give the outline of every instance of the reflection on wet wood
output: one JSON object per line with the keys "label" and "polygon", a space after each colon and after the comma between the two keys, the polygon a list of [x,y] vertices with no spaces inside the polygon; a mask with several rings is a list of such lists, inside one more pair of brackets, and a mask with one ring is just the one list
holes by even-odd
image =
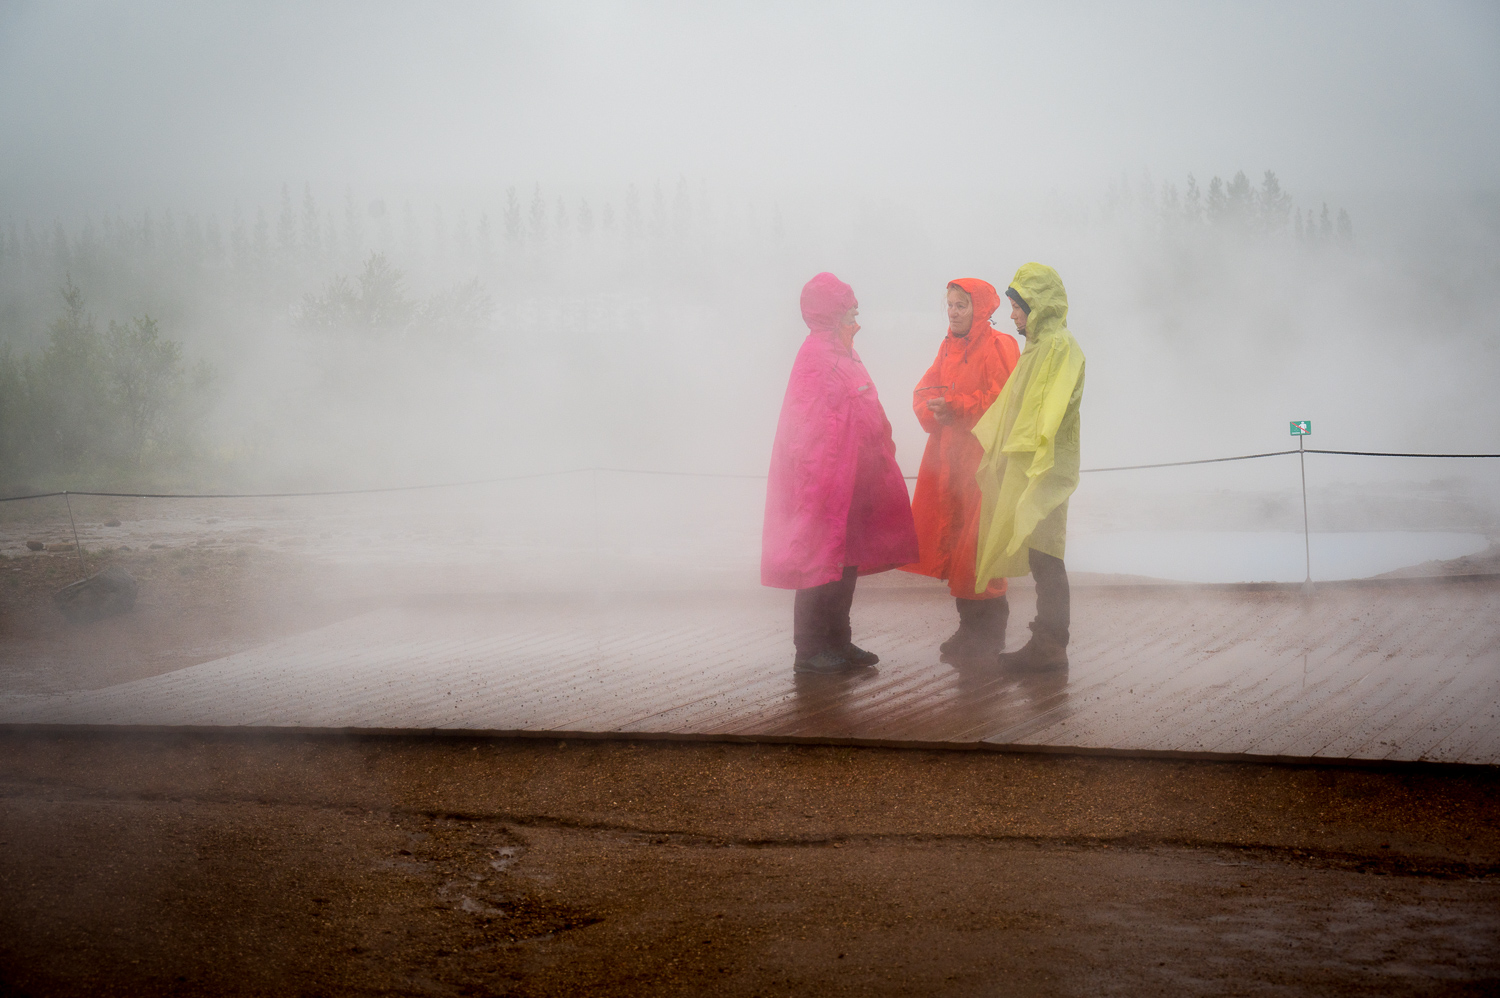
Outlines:
{"label": "reflection on wet wood", "polygon": [[[558,598],[506,598],[398,608],[368,614],[199,666],[98,691],[9,704],[0,709],[0,722],[25,723],[440,729],[541,733],[575,732],[820,739],[1275,757],[1417,760],[1500,764],[1500,581],[1321,589],[1308,599],[1295,592],[1163,587],[1075,589],[1072,666],[1064,673],[1022,676],[983,666],[957,668],[938,662],[937,645],[955,626],[951,602],[939,586],[866,586],[855,601],[856,640],[882,655],[880,668],[847,677],[795,677],[791,670],[789,592]],[[1029,589],[1013,591],[1012,639],[1019,642],[1032,610]]]}

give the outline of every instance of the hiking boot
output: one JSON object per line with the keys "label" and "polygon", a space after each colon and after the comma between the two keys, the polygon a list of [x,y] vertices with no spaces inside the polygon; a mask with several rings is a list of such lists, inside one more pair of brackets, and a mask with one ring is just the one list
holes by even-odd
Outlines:
{"label": "hiking boot", "polygon": [[868,667],[876,665],[880,660],[878,654],[865,650],[850,642],[844,645],[839,653],[852,665],[858,667]]}
{"label": "hiking boot", "polygon": [[1005,646],[1010,610],[1008,599],[1003,596],[981,602],[978,622],[980,641],[985,651],[996,653],[1002,652]]}
{"label": "hiking boot", "polygon": [[981,660],[988,663],[1004,648],[1009,614],[1008,601],[1003,597],[986,600],[956,600],[960,617],[960,628],[946,641],[940,645],[940,660],[952,664],[972,664]]}
{"label": "hiking boot", "polygon": [[794,660],[794,672],[827,675],[845,673],[857,668],[839,652],[824,650],[811,656]]}
{"label": "hiking boot", "polygon": [[998,663],[1003,670],[1021,672],[1037,672],[1068,668],[1069,663],[1066,651],[1066,642],[1047,630],[1039,627],[1034,621],[1030,626],[1033,634],[1024,647],[1015,652],[1003,653],[998,656]]}
{"label": "hiking boot", "polygon": [[960,653],[966,651],[975,636],[977,618],[972,608],[975,601],[955,598],[955,602],[959,620],[958,629],[946,640],[939,645],[940,654],[945,656],[951,653]]}

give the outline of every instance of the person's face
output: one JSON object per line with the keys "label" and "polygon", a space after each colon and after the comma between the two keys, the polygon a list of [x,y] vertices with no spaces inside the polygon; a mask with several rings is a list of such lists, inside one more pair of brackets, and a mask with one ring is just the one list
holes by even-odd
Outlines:
{"label": "person's face", "polygon": [[949,323],[949,333],[955,336],[965,336],[970,330],[973,319],[973,309],[971,296],[960,289],[950,287],[947,292],[947,311]]}
{"label": "person's face", "polygon": [[1012,301],[1011,318],[1018,333],[1025,335],[1026,331],[1027,315],[1018,304]]}
{"label": "person's face", "polygon": [[857,322],[857,318],[859,311],[857,304],[845,312],[841,319],[840,326],[851,336],[859,331],[860,327]]}

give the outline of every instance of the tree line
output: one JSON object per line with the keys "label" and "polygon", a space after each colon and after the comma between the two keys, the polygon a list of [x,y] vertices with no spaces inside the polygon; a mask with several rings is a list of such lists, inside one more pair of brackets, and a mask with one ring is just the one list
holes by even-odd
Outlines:
{"label": "tree line", "polygon": [[[114,212],[87,218],[71,233],[58,221],[41,231],[28,220],[8,220],[0,229],[0,270],[77,270],[124,259],[147,259],[175,265],[223,265],[239,270],[262,270],[276,266],[359,267],[372,251],[440,261],[494,261],[504,253],[608,242],[628,248],[648,243],[685,243],[710,238],[724,223],[703,184],[696,194],[683,176],[670,198],[658,182],[648,197],[633,184],[626,187],[617,212],[614,200],[546,195],[538,181],[528,196],[511,186],[495,219],[489,211],[449,218],[439,205],[423,220],[409,199],[398,214],[384,198],[361,203],[347,190],[341,206],[321,205],[306,184],[298,205],[289,185],[282,184],[278,211],[269,214],[263,206],[248,214],[237,205],[226,224],[215,214],[175,213],[168,208],[129,218]],[[786,233],[779,207],[772,205],[765,215],[749,201],[733,220],[736,238],[779,240]]]}
{"label": "tree line", "polygon": [[1243,237],[1264,236],[1291,236],[1297,243],[1312,247],[1330,244],[1352,246],[1354,238],[1352,217],[1342,206],[1334,215],[1325,201],[1319,211],[1299,208],[1281,184],[1274,171],[1266,169],[1259,185],[1254,185],[1242,169],[1227,182],[1213,175],[1205,191],[1191,173],[1181,189],[1173,181],[1165,181],[1157,188],[1147,173],[1134,185],[1125,175],[1111,185],[1104,202],[1105,215],[1113,215],[1133,208],[1159,226],[1162,232],[1169,235],[1195,231],[1214,231]]}

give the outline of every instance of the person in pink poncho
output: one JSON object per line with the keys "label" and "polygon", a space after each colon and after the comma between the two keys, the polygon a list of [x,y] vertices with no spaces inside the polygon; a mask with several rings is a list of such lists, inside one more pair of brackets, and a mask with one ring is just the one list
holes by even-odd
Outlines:
{"label": "person in pink poncho", "polygon": [[803,287],[800,308],[810,330],[797,355],[785,394],[772,453],[763,530],[762,581],[765,586],[797,590],[794,606],[794,671],[836,674],[875,665],[879,657],[853,644],[849,615],[857,577],[915,562],[920,554],[905,481],[896,463],[891,428],[869,375],[852,346],[859,306],[850,287],[830,273],[818,274]]}

